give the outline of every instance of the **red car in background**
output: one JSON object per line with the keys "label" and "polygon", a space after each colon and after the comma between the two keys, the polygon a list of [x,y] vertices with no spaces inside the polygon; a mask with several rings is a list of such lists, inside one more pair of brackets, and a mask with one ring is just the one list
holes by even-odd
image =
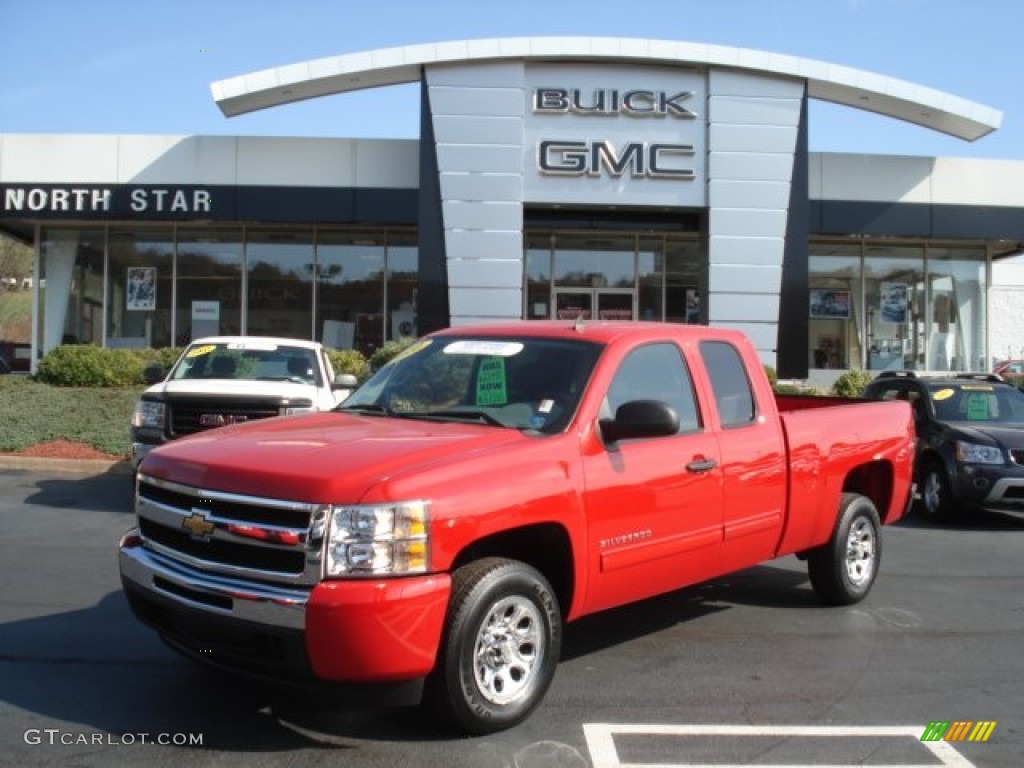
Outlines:
{"label": "red car in background", "polygon": [[31,344],[27,342],[0,341],[0,373],[15,372],[29,372],[31,368]]}
{"label": "red car in background", "polygon": [[1024,388],[1024,360],[1020,359],[1011,359],[996,364],[993,369],[993,372],[1001,376],[1009,382],[1020,388]]}

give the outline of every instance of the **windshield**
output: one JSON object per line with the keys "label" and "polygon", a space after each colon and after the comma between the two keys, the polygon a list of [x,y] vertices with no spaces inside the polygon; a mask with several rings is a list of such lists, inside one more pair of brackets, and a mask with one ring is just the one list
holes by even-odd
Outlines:
{"label": "windshield", "polygon": [[492,338],[447,336],[419,341],[381,369],[343,403],[338,410],[375,413],[412,418],[469,421],[551,434],[565,429],[573,417],[602,347],[591,342],[523,337]]}
{"label": "windshield", "polygon": [[955,384],[947,383],[930,387],[930,394],[935,410],[936,418],[941,421],[954,422],[969,422],[973,424],[983,425],[1024,424],[1024,394],[1014,387],[972,382],[973,383]]}
{"label": "windshield", "polygon": [[321,378],[314,350],[302,347],[248,340],[230,342],[194,344],[188,347],[176,363],[169,376],[169,380],[215,379],[283,381],[320,386]]}

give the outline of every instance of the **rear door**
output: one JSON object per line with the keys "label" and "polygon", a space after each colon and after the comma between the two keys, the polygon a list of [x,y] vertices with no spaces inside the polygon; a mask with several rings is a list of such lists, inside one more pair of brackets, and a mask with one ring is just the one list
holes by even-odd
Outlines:
{"label": "rear door", "polygon": [[785,443],[775,407],[759,402],[747,372],[747,366],[738,348],[723,340],[705,340],[699,344],[700,354],[713,392],[718,430],[720,468],[724,487],[723,541],[721,554],[723,571],[730,571],[761,562],[774,556],[780,540],[786,515],[787,461]]}
{"label": "rear door", "polygon": [[680,427],[676,435],[603,442],[599,450],[584,452],[585,504],[589,524],[587,553],[590,575],[586,611],[598,610],[670,590],[702,579],[714,571],[722,533],[722,480],[716,436],[708,428],[695,393],[692,376],[679,346],[668,341],[640,345],[623,356],[605,393],[601,418],[609,418],[624,402],[647,399],[667,402],[679,415]]}

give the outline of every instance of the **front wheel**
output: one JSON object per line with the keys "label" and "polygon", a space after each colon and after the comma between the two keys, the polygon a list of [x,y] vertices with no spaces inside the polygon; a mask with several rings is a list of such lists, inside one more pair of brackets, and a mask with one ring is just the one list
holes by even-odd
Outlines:
{"label": "front wheel", "polygon": [[562,625],[557,599],[547,580],[535,569],[520,562],[496,558],[488,558],[465,565],[453,574],[452,594],[442,646],[436,667],[427,682],[427,704],[435,706],[438,712],[468,732],[484,734],[508,728],[524,720],[541,701],[553,679],[560,652]]}
{"label": "front wheel", "polygon": [[950,482],[942,463],[936,460],[930,460],[924,466],[921,473],[921,495],[919,503],[919,510],[924,518],[933,522],[947,521],[953,518],[953,503]]}
{"label": "front wheel", "polygon": [[841,498],[836,526],[830,541],[808,553],[808,572],[813,589],[825,601],[834,605],[846,605],[858,602],[868,594],[877,575],[881,554],[881,544],[879,516],[871,500],[858,494],[844,493]]}

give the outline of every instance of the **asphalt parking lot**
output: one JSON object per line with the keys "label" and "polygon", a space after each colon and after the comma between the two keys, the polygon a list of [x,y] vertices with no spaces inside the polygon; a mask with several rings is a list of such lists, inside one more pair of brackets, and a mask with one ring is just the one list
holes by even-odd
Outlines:
{"label": "asphalt parking lot", "polygon": [[[563,657],[551,692],[532,718],[517,728],[485,738],[466,738],[440,727],[418,710],[344,706],[328,699],[288,693],[214,674],[181,659],[132,618],[118,588],[116,540],[130,525],[130,477],[124,473],[78,474],[0,469],[0,580],[0,765],[153,766],[188,764],[195,766],[514,766],[518,768],[717,765],[947,765],[1018,768],[1024,764],[1024,567],[1021,563],[1024,520],[992,514],[955,529],[908,522],[885,530],[881,575],[866,602],[843,609],[817,603],[800,562],[789,557],[702,585],[583,620],[568,627]],[[986,742],[921,742],[932,721],[996,722]]]}

